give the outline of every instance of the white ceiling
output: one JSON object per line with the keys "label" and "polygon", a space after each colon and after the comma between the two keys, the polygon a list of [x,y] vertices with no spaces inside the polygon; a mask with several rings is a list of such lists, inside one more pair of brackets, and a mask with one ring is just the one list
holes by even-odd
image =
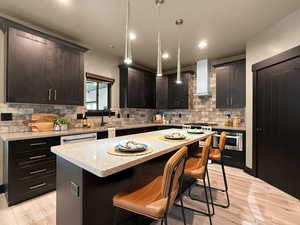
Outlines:
{"label": "white ceiling", "polygon": [[[138,35],[134,43],[133,57],[134,61],[148,67],[155,68],[156,62],[156,34],[158,23],[161,28],[163,41],[163,48],[170,53],[171,58],[163,63],[164,69],[174,68],[176,64],[176,56],[177,34],[175,23],[176,18],[184,18],[184,24],[181,29],[182,41],[182,61],[184,65],[189,65],[204,57],[213,58],[225,57],[244,52],[246,41],[258,32],[299,8],[300,0],[165,0],[165,4],[161,8],[161,17],[159,21],[154,0],[131,0],[131,18],[132,30]],[[56,32],[81,43],[88,47],[93,48],[122,57],[124,52],[125,0],[22,0],[1,0],[0,7],[0,12]],[[206,50],[201,50],[196,46],[200,40],[207,40],[208,46]],[[112,49],[108,46],[116,46]]]}

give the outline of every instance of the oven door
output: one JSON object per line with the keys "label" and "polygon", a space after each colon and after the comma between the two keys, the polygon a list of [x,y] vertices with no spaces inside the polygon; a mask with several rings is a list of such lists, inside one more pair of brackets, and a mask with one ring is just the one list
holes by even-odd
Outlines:
{"label": "oven door", "polygon": [[[225,145],[225,149],[232,150],[241,151],[243,150],[242,141],[243,134],[237,133],[229,133],[226,138]],[[216,148],[218,147],[219,140],[220,138],[220,134],[215,134],[213,137],[213,147]]]}

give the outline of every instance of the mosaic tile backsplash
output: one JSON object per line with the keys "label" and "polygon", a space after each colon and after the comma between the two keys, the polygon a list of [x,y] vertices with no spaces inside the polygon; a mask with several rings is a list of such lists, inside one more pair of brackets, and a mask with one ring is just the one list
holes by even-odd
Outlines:
{"label": "mosaic tile backsplash", "polygon": [[[195,75],[190,75],[190,79],[189,102],[190,108],[186,110],[171,110],[159,111],[159,112],[167,115],[167,117],[172,118],[172,123],[203,122],[215,122],[221,124],[223,124],[226,118],[225,114],[230,113],[234,117],[239,117],[244,123],[245,117],[245,109],[216,109],[215,105],[216,103],[216,74],[212,71],[211,78],[211,88],[212,96],[208,97],[202,97],[192,96],[196,89],[196,79]],[[76,125],[76,114],[85,112],[85,107],[68,106],[46,105],[16,104],[1,104],[0,105],[0,113],[13,113],[13,121],[0,121],[0,133],[15,132],[24,132],[32,129],[23,125],[23,120],[31,120],[31,113],[54,113],[62,115],[65,115],[72,120],[71,127]],[[117,113],[116,114],[120,113],[120,118],[115,117],[105,117],[103,122],[106,122],[113,126],[117,126],[148,123],[153,122],[153,117],[158,110],[150,109],[111,109]],[[94,117],[90,119],[94,127],[100,126],[101,121],[101,117]],[[129,113],[129,118],[126,117]]]}

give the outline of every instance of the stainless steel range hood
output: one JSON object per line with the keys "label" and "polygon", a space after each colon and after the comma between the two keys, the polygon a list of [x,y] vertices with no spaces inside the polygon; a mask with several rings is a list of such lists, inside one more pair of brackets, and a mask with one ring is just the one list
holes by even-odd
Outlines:
{"label": "stainless steel range hood", "polygon": [[210,85],[210,76],[211,68],[208,59],[203,59],[205,60],[199,60],[197,63],[196,83],[196,93],[194,93],[194,96],[211,96]]}

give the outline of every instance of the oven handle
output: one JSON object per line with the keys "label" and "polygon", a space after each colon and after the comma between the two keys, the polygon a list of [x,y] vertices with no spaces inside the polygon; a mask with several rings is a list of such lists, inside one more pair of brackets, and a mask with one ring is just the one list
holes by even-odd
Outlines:
{"label": "oven handle", "polygon": [[[240,139],[240,136],[226,136],[226,138],[239,139]],[[212,136],[219,137],[222,135],[216,134]]]}

